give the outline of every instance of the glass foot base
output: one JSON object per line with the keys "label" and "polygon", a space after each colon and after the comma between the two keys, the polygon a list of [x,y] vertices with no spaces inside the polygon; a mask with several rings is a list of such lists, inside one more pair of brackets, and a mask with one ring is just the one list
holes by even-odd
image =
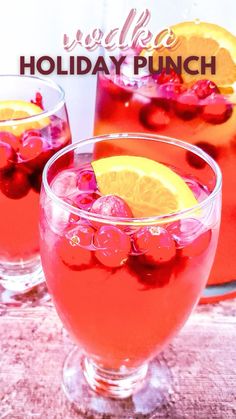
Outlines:
{"label": "glass foot base", "polygon": [[21,293],[16,292],[8,290],[4,288],[0,285],[0,312],[2,308],[13,307],[17,308],[22,307],[33,307],[37,306],[44,305],[49,302],[51,298],[48,292],[47,287],[45,281],[35,286],[28,291]]}
{"label": "glass foot base", "polygon": [[164,361],[154,359],[149,365],[145,364],[136,369],[129,369],[125,368],[117,372],[105,370],[98,366],[92,361],[84,356],[81,350],[77,348],[70,353],[65,362],[63,369],[63,389],[67,397],[78,412],[87,417],[103,417],[140,419],[152,414],[168,402],[173,391],[171,387],[172,381],[171,373]]}
{"label": "glass foot base", "polygon": [[0,264],[0,303],[1,307],[6,306],[16,307],[37,306],[50,300],[50,297],[48,293],[41,265],[40,257],[37,257],[30,261],[19,266],[19,264]]}
{"label": "glass foot base", "polygon": [[233,280],[228,282],[214,285],[208,285],[204,290],[202,296],[200,300],[200,304],[213,303],[222,300],[224,300],[236,297],[236,280]]}

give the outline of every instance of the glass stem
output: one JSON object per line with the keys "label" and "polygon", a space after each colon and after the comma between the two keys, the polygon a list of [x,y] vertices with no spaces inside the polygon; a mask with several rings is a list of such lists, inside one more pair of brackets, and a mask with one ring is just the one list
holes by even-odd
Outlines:
{"label": "glass stem", "polygon": [[146,363],[136,368],[128,368],[123,366],[118,370],[114,370],[106,369],[99,365],[89,358],[85,357],[82,366],[84,375],[89,385],[94,391],[107,397],[118,399],[126,398],[130,396],[140,389],[143,386],[148,369],[148,364]]}

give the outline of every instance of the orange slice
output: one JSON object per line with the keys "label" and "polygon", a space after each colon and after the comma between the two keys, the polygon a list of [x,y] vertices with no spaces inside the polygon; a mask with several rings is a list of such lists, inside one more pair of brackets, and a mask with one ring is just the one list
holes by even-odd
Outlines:
{"label": "orange slice", "polygon": [[183,60],[190,56],[205,56],[207,61],[205,62],[210,62],[210,56],[216,56],[216,74],[212,75],[209,68],[206,71],[206,75],[190,75],[183,71],[182,77],[186,83],[198,80],[199,79],[206,78],[214,81],[217,85],[222,87],[232,85],[236,80],[236,37],[225,29],[217,25],[210,23],[199,22],[185,22],[174,25],[171,28],[176,36],[178,41],[173,47],[149,50],[147,49],[142,51],[141,54],[145,56],[149,55],[153,55],[154,68],[158,70],[158,56],[170,56],[177,63],[177,56],[181,56]]}
{"label": "orange slice", "polygon": [[117,195],[125,200],[132,210],[134,217],[147,217],[173,213],[177,211],[192,207],[197,204],[197,202],[191,190],[180,176],[166,166],[150,159],[142,157],[132,156],[112,156],[91,162],[96,176],[98,187],[102,195],[112,194]]}
{"label": "orange slice", "polygon": [[[3,101],[0,101],[0,131],[7,131],[12,133],[17,136],[20,136],[25,130],[32,129],[40,129],[48,125],[49,125],[50,121],[48,117],[40,117],[40,115],[36,121],[31,121],[27,122],[27,118],[38,115],[42,114],[42,109],[38,106],[32,103],[24,101],[18,100],[7,100]],[[1,125],[2,121],[9,121],[9,125]],[[25,121],[19,121],[25,118]]]}

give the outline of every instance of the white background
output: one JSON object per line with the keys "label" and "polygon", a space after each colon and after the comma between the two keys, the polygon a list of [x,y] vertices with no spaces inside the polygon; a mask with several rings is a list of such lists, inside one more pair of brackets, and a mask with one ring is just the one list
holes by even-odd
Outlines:
{"label": "white background", "polygon": [[[92,28],[99,27],[113,28],[122,23],[131,7],[135,7],[141,11],[146,7],[153,13],[149,27],[152,31],[157,33],[164,27],[180,21],[197,18],[220,24],[236,34],[236,0],[151,0],[147,1],[139,0],[51,0],[0,0],[1,9],[0,32],[1,37],[0,50],[1,54],[0,65],[0,74],[8,73],[13,74],[19,74],[19,55],[27,56],[32,55],[37,56],[48,55],[54,57],[58,55],[67,56],[63,48],[63,34],[74,35],[77,29],[88,31]],[[96,76],[57,76],[53,73],[50,77],[56,80],[65,89],[67,106],[74,140],[91,135],[93,126],[93,117],[96,80]],[[82,49],[76,48],[70,55],[92,55]]]}

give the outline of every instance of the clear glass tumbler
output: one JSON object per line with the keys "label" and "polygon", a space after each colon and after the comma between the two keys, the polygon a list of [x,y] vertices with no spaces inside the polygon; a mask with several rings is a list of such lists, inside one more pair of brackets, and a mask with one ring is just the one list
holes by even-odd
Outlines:
{"label": "clear glass tumbler", "polygon": [[[153,135],[124,133],[91,138],[66,147],[50,159],[44,170],[40,209],[40,234],[42,263],[48,287],[57,311],[64,325],[78,345],[67,357],[63,370],[63,387],[67,396],[82,414],[98,413],[123,418],[129,418],[152,413],[168,396],[171,385],[171,379],[167,366],[156,356],[181,328],[197,303],[210,273],[217,245],[221,208],[221,172],[214,160],[199,148],[178,140]],[[147,147],[155,145],[156,154],[152,163],[160,162],[178,174],[191,190],[196,200],[196,204],[180,211],[143,218],[132,218],[123,203],[126,216],[112,216],[107,206],[102,213],[97,210],[101,194],[98,188],[96,172],[93,168],[95,163],[104,168],[111,155],[105,144],[112,140],[117,146],[116,158],[124,157],[119,153],[119,142],[125,140],[132,151],[128,157],[130,161],[135,157],[144,157],[132,146],[138,141],[146,142]],[[206,166],[197,178],[191,166],[184,164],[186,152]],[[102,143],[104,152],[103,161],[96,155]],[[106,186],[112,185],[114,172],[109,175]],[[144,193],[142,187],[139,192]]]}
{"label": "clear glass tumbler", "polygon": [[35,77],[4,75],[0,77],[0,207],[1,211],[0,226],[0,303],[15,305],[37,304],[40,299],[45,300],[47,296],[39,253],[38,225],[39,209],[39,196],[43,168],[48,159],[56,152],[71,142],[70,132],[63,90],[57,84],[52,81]]}

